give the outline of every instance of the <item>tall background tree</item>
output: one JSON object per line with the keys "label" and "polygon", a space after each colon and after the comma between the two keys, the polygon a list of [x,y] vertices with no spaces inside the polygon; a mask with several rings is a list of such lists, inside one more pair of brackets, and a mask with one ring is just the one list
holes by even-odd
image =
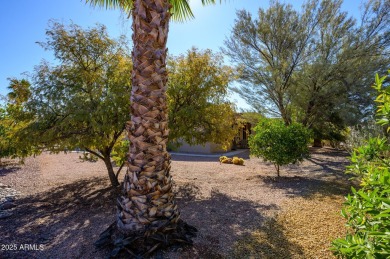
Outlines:
{"label": "tall background tree", "polygon": [[[294,98],[297,115],[297,120],[313,130],[315,140],[328,139],[343,140],[342,131],[345,126],[355,125],[369,118],[373,113],[373,92],[369,85],[367,76],[378,71],[385,70],[389,60],[389,30],[382,26],[389,25],[389,5],[385,2],[375,1],[366,2],[363,13],[364,18],[358,26],[355,19],[349,18],[347,13],[341,11],[342,1],[328,1],[321,4],[330,10],[324,13],[323,19],[319,20],[318,29],[312,38],[314,48],[310,56],[310,60],[304,64],[301,71],[297,71],[298,83],[294,90],[300,94]],[[373,17],[372,7],[376,9],[377,16]],[[367,33],[376,37],[367,39]]]}
{"label": "tall background tree", "polygon": [[360,20],[352,18],[345,12],[341,11],[342,0],[312,0],[305,3],[301,11],[294,11],[291,5],[282,4],[277,1],[272,1],[269,10],[260,9],[256,20],[247,11],[239,11],[231,36],[227,39],[224,51],[237,66],[241,85],[235,89],[256,110],[272,116],[282,117],[286,124],[297,120],[312,129],[317,143],[322,139],[340,139],[342,130],[346,127],[366,119],[373,114],[373,90],[366,86],[372,72],[383,72],[389,66],[390,5],[388,0],[370,0],[364,4]]}
{"label": "tall background tree", "polygon": [[248,12],[244,10],[238,11],[236,20],[233,28],[231,37],[225,41],[225,47],[223,51],[237,65],[239,72],[239,82],[242,83],[240,87],[235,89],[241,96],[259,112],[266,113],[276,116],[281,116],[286,124],[290,124],[292,119],[291,102],[291,98],[288,93],[295,83],[294,80],[294,73],[301,65],[307,54],[307,47],[310,43],[309,38],[315,28],[316,23],[315,14],[310,13],[316,8],[315,2],[311,2],[306,8],[303,15],[294,10],[291,5],[283,4],[277,1],[271,1],[271,5],[267,10],[260,8],[258,14],[258,20],[253,20],[252,15]]}

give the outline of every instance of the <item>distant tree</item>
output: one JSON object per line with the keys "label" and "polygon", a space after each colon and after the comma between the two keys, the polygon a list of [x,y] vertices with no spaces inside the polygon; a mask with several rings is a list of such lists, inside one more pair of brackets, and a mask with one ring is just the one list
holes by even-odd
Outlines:
{"label": "distant tree", "polygon": [[[385,70],[389,61],[388,51],[389,47],[388,36],[389,30],[384,27],[387,23],[390,27],[389,18],[389,5],[380,1],[369,1],[372,3],[366,3],[366,8],[378,8],[380,18],[368,21],[367,9],[366,14],[360,25],[356,26],[356,19],[349,18],[346,12],[341,11],[342,1],[324,1],[320,4],[326,10],[317,25],[318,29],[311,36],[313,50],[310,55],[310,59],[302,65],[302,69],[296,73],[297,81],[292,100],[297,112],[297,120],[313,130],[315,142],[320,143],[321,139],[336,140],[341,141],[344,137],[342,133],[346,126],[356,124],[372,115],[373,99],[373,90],[367,86],[367,78],[375,71]],[[374,38],[367,38],[363,34],[375,34]]]}
{"label": "distant tree", "polygon": [[[6,157],[15,158],[17,157],[22,159],[26,156],[40,152],[30,145],[26,143],[30,140],[19,139],[17,133],[24,128],[31,119],[30,114],[27,114],[23,107],[25,103],[31,95],[30,88],[30,83],[26,80],[9,79],[10,83],[8,88],[11,92],[4,98],[5,104],[0,107],[0,158]],[[15,117],[22,118],[22,120],[16,120]]]}
{"label": "distant tree", "polygon": [[239,82],[242,83],[240,87],[235,89],[240,95],[245,100],[255,108],[258,112],[280,116],[288,126],[292,121],[291,108],[291,98],[287,93],[294,85],[294,72],[299,68],[306,57],[307,53],[307,47],[310,43],[309,38],[315,28],[317,12],[311,13],[315,7],[315,2],[311,2],[307,6],[304,14],[300,14],[293,9],[291,5],[282,4],[277,1],[271,1],[270,7],[266,10],[260,8],[258,14],[258,19],[254,20],[249,12],[242,10],[237,12],[237,18],[230,37],[225,42],[226,47],[222,50],[237,65],[239,72]]}
{"label": "distant tree", "polygon": [[[123,36],[117,40],[111,39],[108,35],[105,27],[101,25],[85,30],[76,25],[65,26],[53,21],[46,32],[47,38],[46,42],[39,43],[44,49],[53,51],[59,64],[54,66],[45,61],[36,67],[30,88],[13,88],[9,96],[16,100],[25,98],[22,112],[14,109],[11,113],[12,117],[21,122],[28,122],[25,128],[18,133],[17,137],[23,139],[31,145],[53,151],[70,150],[78,147],[87,151],[103,160],[107,168],[109,177],[112,185],[116,187],[119,183],[114,172],[110,156],[118,140],[122,136],[129,113],[129,94],[131,86],[131,59],[126,40]],[[18,85],[27,84],[25,80],[20,80]],[[18,81],[13,79],[11,85]]]}
{"label": "distant tree", "polygon": [[224,148],[228,148],[231,144],[235,134],[237,133],[237,128],[233,127],[235,123],[235,117],[232,104],[227,101],[228,85],[233,78],[233,74],[232,69],[222,64],[223,60],[222,56],[214,53],[210,50],[201,51],[195,48],[193,48],[184,55],[173,57],[168,61],[168,70],[170,74],[168,85],[167,94],[168,98],[169,124],[170,131],[169,136],[171,142],[177,143],[183,140],[190,144],[203,144],[210,142],[221,144]]}
{"label": "distant tree", "polygon": [[9,131],[10,127],[10,123],[7,117],[6,110],[5,108],[1,107],[0,108],[0,164],[2,158],[11,157],[16,153],[16,151],[13,147]]}
{"label": "distant tree", "polygon": [[373,90],[366,86],[373,71],[384,71],[389,65],[390,21],[390,3],[385,0],[370,0],[365,3],[359,24],[345,12],[341,11],[342,0],[308,0],[300,12],[293,10],[291,6],[272,1],[269,10],[260,9],[256,21],[247,11],[239,11],[232,34],[226,41],[225,53],[235,62],[240,73],[239,80],[242,84],[235,90],[257,110],[264,113],[264,111],[282,117],[286,125],[293,121],[298,121],[313,130],[316,142],[321,142],[321,138],[330,139],[340,139],[346,126],[355,124],[373,115]]}

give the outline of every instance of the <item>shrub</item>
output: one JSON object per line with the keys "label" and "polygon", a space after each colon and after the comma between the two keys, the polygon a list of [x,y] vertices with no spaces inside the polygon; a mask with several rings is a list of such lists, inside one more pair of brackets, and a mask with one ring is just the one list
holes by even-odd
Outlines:
{"label": "shrub", "polygon": [[231,163],[232,162],[231,159],[226,156],[221,156],[219,159],[220,163]]}
{"label": "shrub", "polygon": [[[351,157],[351,165],[347,168],[347,172],[356,175],[361,181],[361,188],[358,190],[352,188],[352,193],[347,196],[345,204],[341,214],[347,219],[347,225],[352,231],[344,238],[335,239],[332,243],[332,249],[335,255],[346,258],[390,258],[390,158],[389,154],[390,146],[388,139],[377,137],[368,140],[367,144],[354,150]],[[376,75],[376,81],[374,88],[380,93],[376,100],[379,104],[377,112],[378,118],[378,124],[389,126],[390,108],[390,88],[387,87],[383,88],[382,85],[386,77],[380,78]]]}
{"label": "shrub", "polygon": [[262,119],[256,127],[254,128],[255,134],[250,137],[249,142],[249,146],[252,154],[258,157],[262,157],[266,161],[272,162],[275,166],[278,176],[280,176],[280,166],[297,163],[300,162],[309,155],[308,147],[310,140],[310,131],[302,125],[297,123],[293,123],[287,127],[281,120],[271,119]]}
{"label": "shrub", "polygon": [[220,163],[232,164],[239,165],[244,165],[244,159],[242,158],[237,157],[229,158],[225,156],[221,156],[219,159]]}
{"label": "shrub", "polygon": [[237,157],[233,157],[232,162],[233,164],[238,165],[243,165],[244,163],[244,159],[242,158]]}

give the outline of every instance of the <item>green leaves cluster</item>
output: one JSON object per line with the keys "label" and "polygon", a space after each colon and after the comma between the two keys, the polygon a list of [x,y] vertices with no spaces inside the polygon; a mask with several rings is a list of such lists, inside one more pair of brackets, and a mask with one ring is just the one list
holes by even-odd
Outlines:
{"label": "green leaves cluster", "polygon": [[[352,231],[345,238],[341,238],[334,240],[332,249],[335,255],[347,258],[390,258],[390,144],[387,138],[382,138],[378,137],[369,139],[366,144],[354,150],[351,159],[351,165],[347,168],[347,172],[355,175],[360,179],[362,187],[358,190],[352,188],[352,193],[347,196],[345,205],[342,211],[342,215],[347,219],[347,225]],[[390,76],[386,76],[381,78],[377,75],[374,87],[379,94],[376,100],[379,104],[377,112],[378,118],[378,123],[384,125],[389,125],[388,120],[390,113],[390,94],[389,87],[384,87],[384,82]]]}
{"label": "green leaves cluster", "polygon": [[254,129],[255,133],[250,137],[249,142],[250,149],[252,154],[258,157],[262,157],[266,161],[272,162],[275,166],[279,177],[280,166],[287,165],[291,163],[295,164],[295,163],[300,162],[309,155],[308,145],[310,140],[310,131],[302,125],[297,123],[293,123],[287,126],[281,120],[275,119],[262,119]]}
{"label": "green leaves cluster", "polygon": [[23,139],[18,134],[21,130],[25,128],[31,120],[31,114],[26,111],[23,104],[31,97],[30,84],[27,80],[18,80],[13,78],[9,79],[10,83],[8,89],[11,90],[6,99],[7,103],[0,107],[0,159],[4,157],[16,158],[17,157],[22,159],[30,155],[39,153],[39,150],[27,143],[30,139]]}
{"label": "green leaves cluster", "polygon": [[[378,108],[376,113],[378,117],[378,119],[377,123],[381,125],[388,125],[390,124],[390,89],[388,86],[384,88],[384,83],[388,76],[384,76],[380,78],[378,74],[376,74],[375,80],[375,84],[373,87],[379,93],[375,101],[378,105]],[[390,131],[390,127],[389,125],[387,131],[389,132]]]}
{"label": "green leaves cluster", "polygon": [[172,57],[168,62],[169,78],[167,91],[169,116],[170,141],[179,145],[182,140],[192,145],[197,144],[203,144],[210,142],[220,144],[227,149],[231,143],[234,136],[237,132],[237,128],[233,127],[235,123],[235,118],[233,105],[227,101],[228,85],[233,79],[233,72],[231,68],[223,65],[223,59],[221,55],[215,54],[210,50],[202,51],[192,47],[184,56]]}
{"label": "green leaves cluster", "polygon": [[132,63],[127,40],[123,37],[116,39],[110,38],[105,27],[101,25],[88,29],[84,29],[74,24],[68,26],[55,22],[51,22],[46,32],[47,40],[39,43],[45,50],[52,51],[57,61],[55,65],[44,61],[36,67],[31,77],[31,84],[24,79],[18,80],[13,78],[10,82],[10,91],[7,112],[17,125],[24,125],[15,131],[13,137],[26,147],[49,150],[55,152],[80,148],[87,151],[105,161],[112,186],[119,184],[113,171],[110,155],[117,141],[125,129],[125,124],[129,117]]}
{"label": "green leaves cluster", "polygon": [[5,109],[2,107],[0,107],[0,159],[3,157],[11,157],[15,155],[16,155],[16,149],[13,144],[12,141],[11,131],[10,129],[11,123],[9,119]]}

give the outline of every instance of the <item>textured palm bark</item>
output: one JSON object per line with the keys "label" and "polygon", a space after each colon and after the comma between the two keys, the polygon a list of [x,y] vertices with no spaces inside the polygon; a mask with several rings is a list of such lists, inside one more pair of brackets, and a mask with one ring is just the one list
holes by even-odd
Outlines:
{"label": "textured palm bark", "polygon": [[123,196],[119,198],[117,227],[123,234],[142,233],[149,235],[157,232],[164,233],[174,230],[179,219],[179,212],[175,204],[170,173],[170,156],[166,149],[168,134],[167,103],[165,94],[167,81],[166,60],[167,51],[166,46],[170,14],[169,10],[170,6],[168,0],[134,0],[133,20],[133,62],[131,104],[131,120],[128,125],[130,144],[130,153],[128,159],[128,169],[124,179],[123,188]]}

